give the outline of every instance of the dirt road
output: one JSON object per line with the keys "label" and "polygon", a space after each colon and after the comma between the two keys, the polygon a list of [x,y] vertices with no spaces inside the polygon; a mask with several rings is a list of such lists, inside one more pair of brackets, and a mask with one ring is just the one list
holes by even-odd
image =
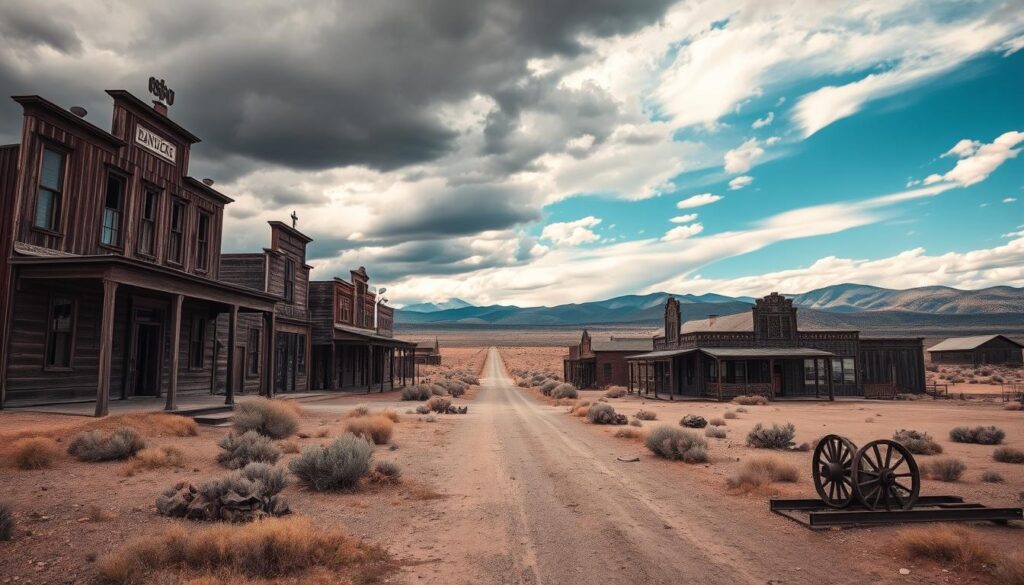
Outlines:
{"label": "dirt road", "polygon": [[436,536],[452,565],[430,575],[417,574],[418,582],[511,583],[823,583],[886,582],[892,569],[863,571],[854,552],[845,562],[823,561],[844,554],[840,536],[812,533],[780,519],[748,512],[752,504],[740,505],[677,473],[681,464],[652,460],[630,463],[617,461],[617,456],[637,454],[637,444],[600,437],[556,408],[542,405],[511,383],[496,349],[491,349],[471,415],[452,431],[449,467],[436,478],[450,496],[443,521],[436,525]]}

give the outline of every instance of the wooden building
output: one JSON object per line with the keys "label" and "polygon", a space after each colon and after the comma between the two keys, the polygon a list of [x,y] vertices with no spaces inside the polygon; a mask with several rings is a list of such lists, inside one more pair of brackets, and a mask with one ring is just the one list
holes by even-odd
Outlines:
{"label": "wooden building", "polygon": [[1004,364],[1019,365],[1024,363],[1024,344],[1019,343],[1001,334],[989,335],[949,338],[928,349],[931,361],[937,364],[956,364],[969,365],[992,364]]}
{"label": "wooden building", "polygon": [[369,278],[364,268],[352,271],[349,282],[339,278],[328,281],[314,281],[309,284],[309,298],[312,321],[312,388],[319,389],[364,390],[383,390],[403,386],[414,381],[416,344],[393,338],[394,309],[384,304],[368,285]]}
{"label": "wooden building", "polygon": [[434,342],[421,342],[417,343],[415,351],[415,363],[426,365],[441,365],[441,356],[438,340],[436,336]]}
{"label": "wooden building", "polygon": [[611,336],[608,341],[593,341],[585,329],[582,334],[580,343],[569,347],[569,354],[563,361],[563,375],[565,380],[581,389],[590,388],[600,388],[617,385],[624,386],[628,385],[629,371],[628,356],[649,352],[654,348],[652,338],[620,337]]}
{"label": "wooden building", "polygon": [[[36,95],[14,97],[23,109],[21,143],[0,148],[0,404],[7,406],[72,401],[94,401],[97,415],[107,414],[109,400],[145,396],[163,398],[167,409],[175,409],[178,396],[187,393],[211,393],[217,391],[217,337],[224,339],[227,402],[235,385],[239,315],[248,315],[274,331],[278,296],[263,290],[255,290],[224,280],[221,274],[221,242],[224,207],[233,201],[210,184],[188,176],[190,149],[200,139],[170,119],[164,104],[149,105],[124,90],[111,90],[113,117],[110,132]],[[260,371],[264,381],[274,380],[273,365]]]}
{"label": "wooden building", "polygon": [[[308,299],[311,266],[306,263],[306,248],[312,239],[293,227],[278,221],[270,221],[271,239],[269,247],[258,253],[221,254],[221,280],[273,295],[279,299],[275,304],[273,336],[268,337],[262,320],[252,315],[241,315],[238,324],[239,338],[235,346],[234,373],[235,392],[259,393],[263,385],[264,346],[273,349],[273,393],[285,393],[308,390],[312,333]],[[227,353],[221,349],[227,344],[228,315],[222,315],[218,323],[218,339],[217,354],[220,360],[218,388],[225,389],[227,382]]]}
{"label": "wooden building", "polygon": [[654,351],[629,357],[629,389],[674,399],[684,397],[726,400],[745,394],[760,394],[770,398],[807,398],[830,399],[844,396],[891,397],[898,393],[919,393],[925,390],[922,338],[864,338],[854,330],[823,330],[801,323],[791,301],[776,292],[756,301],[750,312],[680,323],[679,302],[670,297],[665,306],[664,333],[653,338]]}

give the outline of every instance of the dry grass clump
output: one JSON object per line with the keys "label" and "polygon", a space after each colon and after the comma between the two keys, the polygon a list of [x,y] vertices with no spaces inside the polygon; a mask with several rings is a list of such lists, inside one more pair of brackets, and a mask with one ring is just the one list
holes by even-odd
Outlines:
{"label": "dry grass clump", "polygon": [[637,419],[645,421],[652,421],[657,419],[657,415],[655,412],[646,410],[640,410],[633,416]]}
{"label": "dry grass clump", "polygon": [[96,505],[89,505],[86,510],[86,514],[85,518],[92,522],[104,522],[109,521],[115,518],[115,514]]}
{"label": "dry grass clump", "polygon": [[735,397],[732,402],[742,405],[767,405],[768,401],[764,396],[758,395],[744,395]]}
{"label": "dry grass clump", "polygon": [[113,431],[122,428],[127,428],[135,431],[143,436],[168,436],[185,437],[198,435],[198,425],[192,418],[168,413],[131,413],[129,414],[109,416],[103,419],[85,424],[81,429],[86,430]]}
{"label": "dry grass clump", "polygon": [[8,504],[4,502],[0,502],[0,541],[5,541],[9,540],[13,537],[15,530],[15,524],[13,508]]}
{"label": "dry grass clump", "polygon": [[737,407],[735,410],[736,413],[747,413],[748,411],[745,407],[739,406],[741,407]]}
{"label": "dry grass clump", "polygon": [[442,396],[434,396],[428,400],[426,405],[432,412],[445,414],[448,411],[452,404],[451,400]]}
{"label": "dry grass clump", "polygon": [[391,420],[392,422],[396,423],[400,423],[400,418],[399,413],[392,409],[385,409],[380,412],[380,415],[384,416]]}
{"label": "dry grass clump", "polygon": [[730,410],[728,410],[723,413],[723,418],[726,419],[730,420],[738,418],[738,414],[734,411]]}
{"label": "dry grass clump", "polygon": [[54,439],[46,437],[30,437],[15,441],[11,448],[13,461],[16,467],[23,470],[32,470],[52,467],[53,462],[61,455],[61,449]]}
{"label": "dry grass clump", "polygon": [[1011,411],[1019,411],[1024,410],[1024,403],[1020,402],[1008,402],[1003,406],[1004,410]]}
{"label": "dry grass clump", "polygon": [[551,393],[552,398],[559,399],[574,399],[578,397],[578,390],[573,384],[565,383],[561,383],[554,388]]}
{"label": "dry grass clump", "polygon": [[726,426],[725,419],[718,417],[713,417],[707,421],[711,426]]}
{"label": "dry grass clump", "polygon": [[358,484],[359,480],[369,472],[373,449],[370,442],[351,433],[347,433],[326,447],[308,446],[303,449],[299,456],[289,461],[289,469],[298,477],[299,481],[308,487],[317,491],[352,489]]}
{"label": "dry grass clump", "polygon": [[346,431],[360,437],[363,437],[371,440],[376,444],[385,444],[389,442],[393,433],[393,421],[389,418],[381,414],[361,417],[348,420],[345,425]]}
{"label": "dry grass clump", "polygon": [[589,407],[587,415],[588,420],[594,424],[626,424],[627,421],[625,415],[615,413],[614,407],[606,403],[595,403]]}
{"label": "dry grass clump", "polygon": [[941,445],[934,441],[928,433],[914,430],[900,429],[894,433],[893,438],[894,441],[903,445],[913,454],[926,455],[933,455],[942,453],[943,449]]}
{"label": "dry grass clump", "polygon": [[920,466],[922,473],[927,477],[931,479],[947,482],[954,482],[959,480],[966,469],[966,465],[958,459],[952,458],[940,458],[924,463]]}
{"label": "dry grass clump", "polygon": [[241,469],[250,463],[257,462],[275,464],[281,456],[282,452],[280,448],[272,442],[270,438],[253,431],[248,431],[240,435],[228,434],[219,441],[218,445],[222,450],[217,456],[217,461],[229,469]]}
{"label": "dry grass clump", "polygon": [[288,439],[279,443],[279,446],[283,453],[290,454],[299,453],[301,449],[300,445],[298,441],[294,439]]}
{"label": "dry grass clump", "polygon": [[758,455],[746,459],[737,474],[727,479],[727,483],[730,489],[737,492],[746,493],[766,487],[775,482],[785,482],[790,483],[798,481],[799,475],[797,467],[784,461],[781,457],[774,455]]}
{"label": "dry grass clump", "polygon": [[993,554],[991,545],[976,531],[965,526],[952,524],[937,524],[927,526],[911,527],[898,531],[894,539],[895,548],[906,557],[914,559],[927,559],[940,562],[950,562],[963,566],[976,568],[993,563]]}
{"label": "dry grass clump", "polygon": [[623,387],[619,386],[613,386],[608,388],[606,392],[604,393],[604,397],[609,398],[620,398],[624,397],[627,393],[627,389]]}
{"label": "dry grass clump", "polygon": [[1024,451],[1011,447],[1000,447],[993,450],[993,460],[1004,463],[1019,464],[1024,464]]}
{"label": "dry grass clump", "polygon": [[705,430],[705,436],[711,438],[724,439],[727,435],[727,430],[721,427],[712,425],[714,426],[708,426]]}
{"label": "dry grass clump", "polygon": [[972,428],[966,427],[956,427],[950,430],[950,439],[955,442],[981,444],[989,445],[1000,444],[1005,437],[1005,432],[994,426],[977,426]]}
{"label": "dry grass clump", "polygon": [[129,476],[133,476],[142,471],[166,468],[184,468],[185,460],[184,452],[179,448],[174,446],[166,445],[158,448],[146,448],[139,451],[135,457],[130,460],[125,472]]}
{"label": "dry grass clump", "polygon": [[161,533],[136,540],[100,558],[96,565],[101,583],[124,585],[142,582],[183,582],[195,577],[214,579],[216,583],[240,583],[269,578],[286,578],[296,582],[308,582],[313,573],[326,572],[350,576],[355,583],[375,582],[394,569],[387,552],[379,547],[368,545],[337,529],[316,527],[308,518],[292,517],[288,518],[271,518],[244,525],[216,525],[203,529],[187,529],[181,525],[171,525]]}
{"label": "dry grass clump", "polygon": [[707,449],[708,445],[705,439],[691,432],[669,426],[661,426],[652,430],[645,439],[645,445],[652,452],[661,457],[673,460],[679,460],[689,463],[705,463],[708,459]]}
{"label": "dry grass clump", "polygon": [[401,469],[399,465],[392,461],[377,461],[373,470],[369,476],[369,480],[374,483],[383,484],[396,484],[401,482]]}
{"label": "dry grass clump", "polygon": [[617,438],[636,439],[644,437],[644,433],[634,427],[628,427],[628,426],[617,429],[613,436]]}
{"label": "dry grass clump", "polygon": [[366,416],[368,415],[370,411],[368,407],[364,405],[359,405],[344,414],[344,418],[352,418]]}
{"label": "dry grass clump", "polygon": [[1005,482],[1005,478],[999,473],[995,471],[991,470],[987,470],[982,473],[981,477],[981,481],[987,483],[1001,483]]}
{"label": "dry grass clump", "polygon": [[746,437],[746,444],[751,447],[769,449],[785,449],[794,445],[795,427],[791,422],[781,426],[773,423],[772,428],[767,428],[758,422]]}
{"label": "dry grass clump", "polygon": [[233,425],[236,432],[241,433],[252,431],[276,439],[286,438],[296,433],[299,423],[299,414],[302,408],[292,400],[257,398],[253,398],[239,403],[235,408],[233,416]]}
{"label": "dry grass clump", "polygon": [[126,459],[132,456],[145,447],[145,442],[139,434],[133,430],[126,428],[120,428],[109,434],[105,434],[100,431],[82,431],[74,436],[68,446],[68,453],[80,460],[92,462]]}

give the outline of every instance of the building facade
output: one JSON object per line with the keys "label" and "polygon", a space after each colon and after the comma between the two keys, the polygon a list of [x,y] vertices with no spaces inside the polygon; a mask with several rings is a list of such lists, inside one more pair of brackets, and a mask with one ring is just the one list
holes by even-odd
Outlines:
{"label": "building facade", "polygon": [[1024,345],[1013,340],[1003,335],[991,335],[949,338],[928,349],[931,361],[936,364],[978,365],[985,364],[996,364],[1019,365],[1024,363]]}
{"label": "building facade", "polygon": [[695,397],[725,400],[744,394],[760,394],[770,398],[808,398],[831,399],[844,396],[891,397],[898,393],[919,393],[925,390],[922,338],[864,338],[854,330],[824,330],[801,325],[791,300],[775,292],[756,301],[750,312],[680,323],[679,303],[673,298],[668,299],[665,309],[664,333],[653,339],[654,351],[629,356],[629,389],[668,397]]}
{"label": "building facade", "polygon": [[417,343],[415,351],[415,363],[425,365],[441,365],[441,355],[438,340],[436,336],[434,342],[421,342]]}
{"label": "building facade", "polygon": [[579,344],[570,346],[568,355],[563,361],[563,375],[565,380],[581,389],[592,388],[602,388],[610,386],[626,386],[629,381],[629,363],[625,360],[629,356],[652,351],[654,341],[650,338],[616,337],[612,335],[608,341],[592,341],[588,331],[584,330]]}
{"label": "building facade", "polygon": [[383,302],[368,284],[369,278],[364,267],[352,271],[349,282],[339,278],[328,281],[315,281],[310,283],[310,306],[313,323],[312,332],[312,388],[319,389],[364,390],[386,390],[414,382],[416,343],[393,338],[394,309]]}
{"label": "building facade", "polygon": [[[110,132],[38,96],[15,96],[23,111],[21,143],[0,148],[0,380],[0,403],[4,406],[73,401],[95,401],[97,415],[107,414],[109,400],[144,396],[165,398],[167,409],[174,409],[180,394],[217,392],[219,317],[246,315],[273,329],[277,296],[228,282],[221,278],[221,241],[224,209],[232,200],[207,183],[188,176],[190,147],[200,140],[169,118],[164,104],[149,105],[124,90],[111,90],[113,119]],[[238,334],[232,327],[225,337],[228,388],[233,387]],[[272,379],[272,368],[263,368],[267,380]]]}

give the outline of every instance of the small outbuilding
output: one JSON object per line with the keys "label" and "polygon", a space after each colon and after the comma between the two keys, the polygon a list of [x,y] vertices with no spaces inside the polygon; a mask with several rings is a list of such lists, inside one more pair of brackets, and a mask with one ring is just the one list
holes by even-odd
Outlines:
{"label": "small outbuilding", "polygon": [[610,337],[608,341],[592,341],[588,332],[584,329],[580,343],[569,347],[569,354],[564,360],[564,379],[582,389],[589,388],[599,388],[616,385],[623,386],[628,384],[629,368],[626,360],[628,356],[651,351],[653,347],[653,339],[648,337]]}
{"label": "small outbuilding", "polygon": [[438,340],[436,336],[434,342],[418,342],[415,351],[415,363],[426,365],[441,365],[441,355]]}
{"label": "small outbuilding", "polygon": [[1010,364],[1019,365],[1024,363],[1024,345],[1002,334],[948,338],[927,350],[933,363],[940,364],[967,364],[971,365],[988,364]]}

